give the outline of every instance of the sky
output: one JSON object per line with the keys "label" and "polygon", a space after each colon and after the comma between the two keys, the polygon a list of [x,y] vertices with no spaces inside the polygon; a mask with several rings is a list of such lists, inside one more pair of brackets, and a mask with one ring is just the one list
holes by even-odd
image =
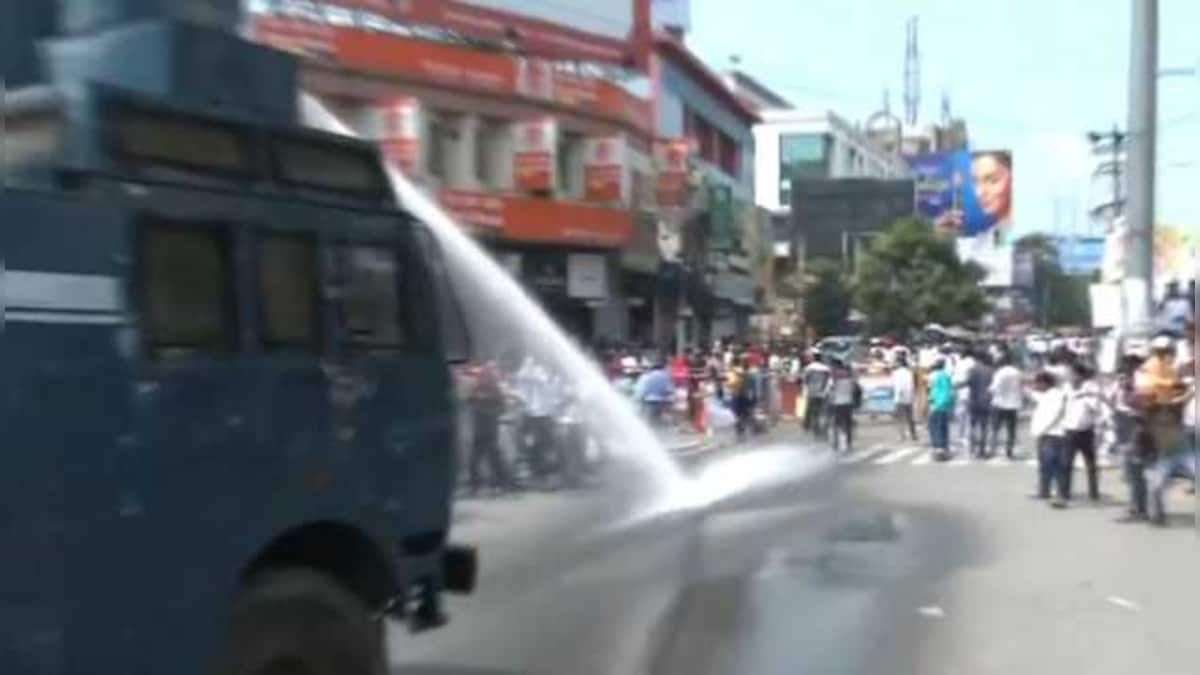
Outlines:
{"label": "sky", "polygon": [[[887,88],[892,112],[903,117],[905,22],[911,15],[919,18],[921,93],[919,125],[939,121],[943,93],[948,94],[953,115],[965,118],[973,149],[1012,149],[1014,166],[1014,215],[1019,234],[1035,231],[1063,234],[1088,231],[1087,205],[1100,194],[1090,188],[1091,159],[1086,132],[1127,126],[1130,3],[1136,0],[693,0],[688,44],[715,69],[726,69],[736,55],[742,68],[804,109],[829,108],[856,122],[881,109]],[[1172,77],[1159,80],[1159,116],[1157,222],[1200,230],[1200,98],[1200,77]],[[1200,44],[1194,37],[1200,22],[1200,3],[1195,0],[1160,0],[1159,67],[1200,67]]]}

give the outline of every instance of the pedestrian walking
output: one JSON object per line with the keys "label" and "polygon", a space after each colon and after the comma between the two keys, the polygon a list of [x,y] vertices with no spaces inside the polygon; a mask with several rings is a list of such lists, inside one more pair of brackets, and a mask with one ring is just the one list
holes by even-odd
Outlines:
{"label": "pedestrian walking", "polygon": [[1000,366],[993,375],[989,390],[991,396],[992,418],[992,451],[998,453],[1000,430],[1004,429],[1006,433],[1005,442],[1005,454],[1008,459],[1013,459],[1019,411],[1024,403],[1024,398],[1021,371],[1015,366],[1011,357],[1006,354],[1002,359]]}
{"label": "pedestrian walking", "polygon": [[490,486],[495,489],[502,490],[512,489],[513,483],[509,470],[500,452],[499,441],[500,419],[506,408],[507,397],[498,366],[494,361],[487,361],[476,370],[474,380],[466,397],[472,417],[473,440],[468,465],[469,488],[472,494],[478,493],[483,486],[481,469],[487,465]]}
{"label": "pedestrian walking", "polygon": [[861,390],[852,368],[841,359],[835,359],[829,391],[829,401],[832,407],[832,446],[836,452],[839,448],[839,438],[845,438],[845,451],[850,453],[853,449],[854,421],[854,411],[861,398]]}
{"label": "pedestrian walking", "polygon": [[1067,435],[1063,471],[1065,475],[1066,499],[1071,499],[1075,455],[1082,455],[1086,467],[1089,499],[1097,502],[1100,498],[1096,450],[1096,430],[1102,410],[1102,393],[1089,366],[1077,361],[1072,368],[1072,378],[1067,389],[1067,404],[1065,422]]}
{"label": "pedestrian walking", "polygon": [[754,409],[753,403],[754,389],[754,382],[749,368],[748,361],[744,356],[738,356],[728,370],[725,389],[733,413],[736,421],[736,433],[739,440],[743,439],[752,429]]}
{"label": "pedestrian walking", "polygon": [[950,421],[955,409],[956,401],[956,392],[952,377],[944,360],[937,360],[930,378],[928,403],[929,413],[928,423],[929,427],[928,433],[932,452],[936,459],[945,460],[950,454],[949,445]]}
{"label": "pedestrian walking", "polygon": [[971,456],[982,457],[988,456],[988,433],[991,414],[991,395],[990,390],[993,374],[989,357],[982,353],[975,357],[967,376],[967,412],[969,420],[969,439]]}
{"label": "pedestrian walking", "polygon": [[824,434],[824,421],[826,396],[828,392],[832,373],[830,367],[824,363],[823,354],[814,351],[813,361],[804,368],[802,378],[805,402],[804,428],[818,436]]}
{"label": "pedestrian walking", "polygon": [[515,377],[516,392],[524,406],[519,436],[521,449],[533,478],[540,481],[548,480],[550,469],[548,461],[554,446],[554,385],[550,373],[531,357],[527,357]]}
{"label": "pedestrian walking", "polygon": [[966,349],[953,363],[951,372],[956,390],[956,404],[954,412],[954,439],[956,444],[970,451],[970,403],[969,376],[976,363],[976,357],[970,349]]}
{"label": "pedestrian walking", "polygon": [[913,370],[909,367],[907,353],[901,351],[895,355],[895,366],[892,371],[891,380],[895,404],[895,417],[899,424],[901,439],[918,440],[915,422],[913,405],[916,388],[916,380]]}
{"label": "pedestrian walking", "polygon": [[1153,524],[1161,526],[1166,524],[1165,491],[1174,477],[1195,480],[1197,468],[1197,457],[1194,445],[1184,434],[1184,409],[1194,395],[1194,387],[1189,387],[1180,376],[1174,362],[1174,340],[1168,335],[1158,335],[1152,343],[1153,354],[1141,368],[1136,384],[1140,398],[1146,406],[1146,420],[1154,458],[1145,470],[1148,502],[1148,515]]}
{"label": "pedestrian walking", "polygon": [[1052,499],[1052,490],[1057,490],[1057,497],[1051,501],[1052,506],[1063,509],[1067,504],[1067,487],[1062,468],[1064,458],[1066,429],[1065,420],[1067,398],[1064,390],[1049,371],[1042,371],[1035,376],[1033,397],[1036,405],[1031,422],[1030,433],[1036,438],[1038,457],[1038,483],[1035,497],[1039,499]]}
{"label": "pedestrian walking", "polygon": [[1127,512],[1118,522],[1131,522],[1147,520],[1147,491],[1145,469],[1151,458],[1152,445],[1145,422],[1144,407],[1135,388],[1136,376],[1144,360],[1142,354],[1131,349],[1122,358],[1118,371],[1118,376],[1110,395],[1110,401],[1114,414],[1118,451],[1121,455],[1123,476],[1129,490],[1129,504]]}
{"label": "pedestrian walking", "polygon": [[642,409],[645,416],[653,427],[664,427],[667,413],[675,401],[675,386],[664,359],[656,357],[652,363],[651,368],[638,379],[634,389],[634,397]]}

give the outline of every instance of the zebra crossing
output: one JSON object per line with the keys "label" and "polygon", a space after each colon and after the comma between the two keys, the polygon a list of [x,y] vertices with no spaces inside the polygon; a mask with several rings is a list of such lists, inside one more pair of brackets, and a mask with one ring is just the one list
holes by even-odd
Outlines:
{"label": "zebra crossing", "polygon": [[[1037,461],[1036,456],[1018,451],[1017,457],[1011,460],[1001,455],[994,455],[988,458],[980,458],[972,457],[962,450],[957,451],[946,460],[936,461],[927,445],[911,443],[877,443],[848,453],[826,450],[835,455],[838,463],[846,466],[867,465],[873,466],[956,467],[975,466],[991,468],[1036,467]],[[1102,453],[1097,459],[1100,468],[1117,467],[1119,459]],[[1082,465],[1082,457],[1076,460],[1076,466]]]}

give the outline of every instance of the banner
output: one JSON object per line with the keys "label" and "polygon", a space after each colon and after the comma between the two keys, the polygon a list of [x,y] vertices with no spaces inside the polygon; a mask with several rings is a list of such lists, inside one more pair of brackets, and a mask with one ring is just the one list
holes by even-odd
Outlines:
{"label": "banner", "polygon": [[1122,296],[1120,284],[1112,283],[1100,283],[1089,285],[1089,294],[1091,309],[1091,322],[1093,328],[1102,328],[1117,327],[1122,324]]}
{"label": "banner", "polygon": [[388,162],[409,177],[415,176],[419,171],[421,164],[420,130],[421,126],[421,107],[418,99],[411,97],[395,97],[387,100],[376,108],[377,120],[377,136],[383,155]]}
{"label": "banner", "polygon": [[961,237],[979,238],[988,237],[997,243],[1006,243],[1012,228],[1012,154],[1007,150],[959,151],[921,155],[909,159],[916,178],[917,211],[920,215]]}
{"label": "banner", "polygon": [[584,167],[585,191],[585,200],[595,202],[622,202],[625,198],[624,184],[626,159],[626,142],[624,136],[617,136],[588,139],[585,144],[585,163]]}
{"label": "banner", "polygon": [[557,168],[557,123],[553,117],[546,116],[532,120],[516,123],[516,151],[514,157],[514,179],[517,190],[525,192],[547,192],[555,189]]}
{"label": "banner", "polygon": [[659,207],[680,207],[684,205],[687,195],[688,172],[691,147],[688,139],[669,139],[656,141],[654,145],[654,156],[655,166],[658,173],[657,200]]}

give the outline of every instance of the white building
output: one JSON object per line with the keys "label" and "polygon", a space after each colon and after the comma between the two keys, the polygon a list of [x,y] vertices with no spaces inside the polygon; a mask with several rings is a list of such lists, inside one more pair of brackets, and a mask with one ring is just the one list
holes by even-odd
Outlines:
{"label": "white building", "polygon": [[760,111],[763,122],[754,127],[755,151],[755,203],[776,215],[784,216],[790,213],[790,194],[792,178],[836,179],[841,178],[904,178],[910,176],[910,169],[902,157],[883,151],[865,132],[831,111],[806,111],[790,109],[777,109]]}

